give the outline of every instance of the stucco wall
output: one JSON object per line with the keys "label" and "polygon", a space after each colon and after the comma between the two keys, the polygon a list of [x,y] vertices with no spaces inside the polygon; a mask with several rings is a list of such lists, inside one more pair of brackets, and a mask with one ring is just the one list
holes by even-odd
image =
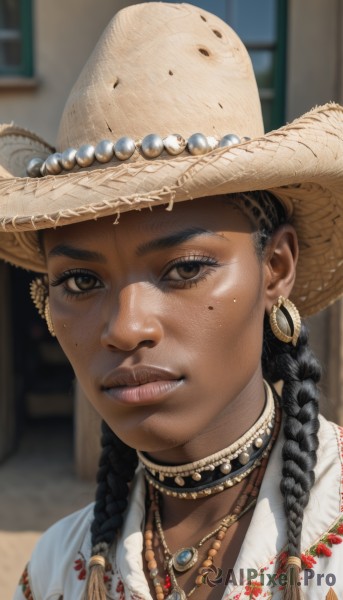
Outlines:
{"label": "stucco wall", "polygon": [[315,105],[323,104],[329,101],[340,101],[342,97],[342,75],[341,71],[342,57],[342,0],[289,0],[288,45],[288,51],[287,64],[288,68],[287,83],[287,119],[290,120],[305,112]]}
{"label": "stucco wall", "polygon": [[34,131],[50,143],[54,145],[58,125],[65,101],[76,78],[104,28],[115,13],[126,5],[134,3],[121,0],[100,0],[96,3],[92,0],[33,0],[34,14],[35,68],[38,85],[37,89],[12,89],[0,88],[0,122],[13,121]]}
{"label": "stucco wall", "polygon": [[[342,74],[343,52],[343,0],[289,0],[288,29],[286,120],[290,121],[313,107],[330,101],[343,102],[343,81]],[[334,306],[309,319],[311,345],[323,366],[322,393],[321,411],[328,417],[343,424],[343,314],[342,303],[338,303]]]}

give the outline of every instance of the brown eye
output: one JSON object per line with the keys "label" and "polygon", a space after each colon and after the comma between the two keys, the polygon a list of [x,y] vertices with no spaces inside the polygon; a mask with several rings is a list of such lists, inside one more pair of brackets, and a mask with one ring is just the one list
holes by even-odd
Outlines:
{"label": "brown eye", "polygon": [[197,261],[185,261],[177,263],[170,269],[166,276],[166,279],[172,281],[180,282],[195,279],[198,277],[202,270],[204,270],[205,266],[201,261]]}
{"label": "brown eye", "polygon": [[172,262],[163,277],[163,281],[168,282],[170,286],[181,287],[188,285],[188,287],[203,280],[214,271],[217,266],[219,266],[216,259],[208,256],[200,256],[198,257],[194,256],[191,258],[181,258]]}
{"label": "brown eye", "polygon": [[86,275],[76,275],[71,277],[67,280],[66,285],[67,289],[72,292],[89,291],[96,287],[97,287],[97,280],[94,276],[85,274]]}
{"label": "brown eye", "polygon": [[185,263],[178,266],[173,269],[181,279],[191,279],[195,277],[199,274],[201,267],[202,266],[198,263],[194,262],[187,262],[189,263]]}

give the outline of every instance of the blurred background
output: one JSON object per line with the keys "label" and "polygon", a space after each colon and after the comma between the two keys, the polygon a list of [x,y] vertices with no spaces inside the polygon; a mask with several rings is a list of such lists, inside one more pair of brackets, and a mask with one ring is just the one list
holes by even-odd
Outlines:
{"label": "blurred background", "polygon": [[[49,336],[45,324],[37,314],[30,299],[28,290],[31,273],[0,263],[0,550],[6,564],[0,571],[1,600],[10,600],[16,580],[37,536],[53,521],[90,501],[93,495],[98,448],[98,420],[73,379],[73,374],[56,341]],[[330,101],[343,102],[342,64],[343,58],[343,0],[201,0],[190,2],[217,14],[236,30],[247,46],[253,63],[259,87],[266,130],[277,128],[316,105]],[[0,0],[0,123],[13,122],[35,132],[53,145],[63,107],[71,87],[102,31],[116,11],[136,2],[121,0],[33,0]],[[310,321],[312,344],[324,367],[322,413],[343,425],[343,304],[339,302]]]}

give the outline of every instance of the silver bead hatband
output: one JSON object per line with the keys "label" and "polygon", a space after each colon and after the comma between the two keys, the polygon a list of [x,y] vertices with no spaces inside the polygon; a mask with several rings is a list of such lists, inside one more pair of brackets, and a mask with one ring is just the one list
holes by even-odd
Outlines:
{"label": "silver bead hatband", "polygon": [[120,161],[128,160],[135,152],[139,152],[144,158],[149,159],[158,158],[164,150],[171,156],[177,156],[186,151],[193,156],[201,156],[219,147],[233,146],[250,140],[246,136],[241,138],[235,134],[228,134],[219,139],[199,133],[194,133],[186,141],[180,134],[170,134],[163,139],[157,134],[149,134],[139,141],[135,141],[128,136],[122,137],[115,142],[108,140],[101,140],[95,147],[91,144],[83,144],[79,149],[69,148],[61,153],[54,153],[45,160],[38,158],[32,158],[27,165],[27,175],[33,178],[48,175],[57,175],[64,171],[71,171],[76,165],[81,168],[88,168],[96,161],[100,164],[104,164],[116,159]]}

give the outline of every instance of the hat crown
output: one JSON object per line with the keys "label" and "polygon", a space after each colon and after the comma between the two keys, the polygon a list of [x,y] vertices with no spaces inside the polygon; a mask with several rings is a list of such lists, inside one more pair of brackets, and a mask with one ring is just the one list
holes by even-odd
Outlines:
{"label": "hat crown", "polygon": [[264,134],[259,95],[249,56],[243,44],[231,28],[219,18],[192,5],[148,2],[120,10],[108,25],[71,91],[62,116],[56,148],[61,152],[69,147],[79,147],[86,143],[95,145],[102,139],[116,140],[125,135],[138,141],[152,132],[164,137],[172,133],[179,133],[186,139],[196,131],[218,138],[230,133],[253,138]]}

